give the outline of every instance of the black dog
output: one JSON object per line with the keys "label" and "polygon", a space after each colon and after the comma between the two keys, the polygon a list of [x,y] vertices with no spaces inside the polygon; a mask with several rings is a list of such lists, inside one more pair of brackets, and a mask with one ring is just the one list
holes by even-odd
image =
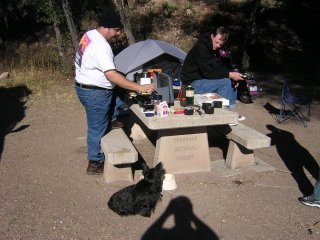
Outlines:
{"label": "black dog", "polygon": [[161,162],[154,167],[150,169],[146,164],[143,164],[143,176],[145,177],[136,184],[128,186],[113,194],[109,200],[108,203],[109,208],[121,216],[134,215],[138,214],[145,217],[150,217],[154,210],[158,201],[161,200],[162,185],[164,178],[165,171]]}

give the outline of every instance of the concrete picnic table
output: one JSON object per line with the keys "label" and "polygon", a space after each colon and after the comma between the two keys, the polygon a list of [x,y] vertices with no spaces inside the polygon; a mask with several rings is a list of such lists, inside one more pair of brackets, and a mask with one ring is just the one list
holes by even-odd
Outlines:
{"label": "concrete picnic table", "polygon": [[238,123],[238,113],[222,108],[217,108],[214,110],[214,114],[206,114],[200,115],[196,113],[193,115],[179,115],[170,113],[168,117],[161,118],[160,116],[146,117],[141,108],[138,104],[134,104],[130,106],[130,108],[134,114],[138,117],[147,128],[151,130],[158,130],[157,134],[156,149],[154,159],[154,165],[161,161],[163,163],[167,173],[185,173],[211,171],[210,161],[207,126],[235,124]]}

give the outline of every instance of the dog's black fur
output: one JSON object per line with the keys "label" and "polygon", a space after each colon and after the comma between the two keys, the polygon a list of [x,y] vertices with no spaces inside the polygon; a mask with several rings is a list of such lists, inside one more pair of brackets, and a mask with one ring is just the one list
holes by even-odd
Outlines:
{"label": "dog's black fur", "polygon": [[161,200],[162,194],[162,185],[164,178],[165,171],[161,162],[154,167],[150,169],[146,164],[143,164],[143,176],[145,177],[136,184],[128,186],[113,194],[109,200],[108,203],[109,208],[121,216],[133,215],[137,214],[146,217],[150,217],[154,210],[158,201]]}

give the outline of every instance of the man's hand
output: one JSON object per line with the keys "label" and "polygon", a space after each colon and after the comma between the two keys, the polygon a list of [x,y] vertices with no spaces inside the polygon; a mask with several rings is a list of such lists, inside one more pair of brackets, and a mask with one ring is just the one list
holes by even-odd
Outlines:
{"label": "man's hand", "polygon": [[152,93],[155,89],[155,88],[154,84],[146,84],[144,85],[140,85],[141,89],[140,92],[145,93]]}
{"label": "man's hand", "polygon": [[229,78],[235,81],[239,81],[244,80],[243,75],[241,73],[237,72],[229,72]]}
{"label": "man's hand", "polygon": [[119,73],[115,70],[112,70],[105,72],[105,75],[108,80],[113,83],[125,89],[143,93],[152,93],[156,87],[152,84],[140,85],[140,84],[133,82],[127,79],[121,74]]}

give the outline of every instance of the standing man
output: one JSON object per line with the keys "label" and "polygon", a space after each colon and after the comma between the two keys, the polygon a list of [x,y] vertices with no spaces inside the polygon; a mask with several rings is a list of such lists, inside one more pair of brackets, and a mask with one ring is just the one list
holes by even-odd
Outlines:
{"label": "standing man", "polygon": [[234,108],[236,103],[237,96],[237,92],[236,88],[238,85],[237,81],[243,80],[242,75],[239,73],[233,71],[226,66],[221,59],[219,49],[221,49],[228,39],[229,35],[229,30],[224,27],[220,27],[210,32],[203,35],[189,52],[186,57],[181,72],[181,79],[183,84],[186,85],[192,84],[196,94],[217,92],[216,93],[229,100],[230,108]]}
{"label": "standing man", "polygon": [[109,42],[120,35],[122,25],[119,16],[114,13],[109,13],[100,16],[98,20],[98,27],[85,33],[80,41],[79,49],[75,57],[75,86],[78,97],[85,109],[87,118],[87,125],[88,129],[87,134],[88,160],[87,174],[103,174],[104,155],[101,149],[100,144],[101,138],[105,135],[110,119],[109,109],[113,106],[110,106],[112,98],[113,90],[114,86],[117,85],[122,88],[138,92],[146,92],[151,93],[154,89],[154,85],[150,84],[146,85],[140,85],[127,79],[121,74],[116,71],[114,60],[114,56],[111,48]]}
{"label": "standing man", "polygon": [[320,169],[319,171],[319,178],[314,187],[313,194],[307,196],[299,197],[299,201],[304,204],[308,206],[311,206],[320,208]]}

